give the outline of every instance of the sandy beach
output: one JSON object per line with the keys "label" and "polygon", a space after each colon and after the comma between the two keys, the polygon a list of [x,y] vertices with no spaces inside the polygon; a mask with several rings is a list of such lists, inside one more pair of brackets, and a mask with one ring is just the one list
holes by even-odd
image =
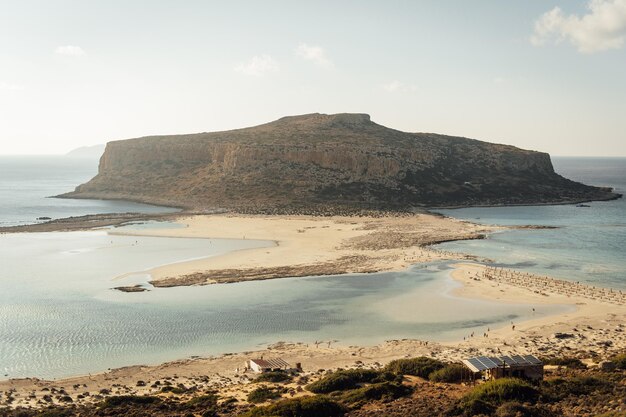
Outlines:
{"label": "sandy beach", "polygon": [[[216,357],[192,357],[155,366],[135,366],[111,370],[105,373],[48,381],[33,379],[14,379],[0,382],[0,391],[12,391],[14,400],[9,406],[45,406],[44,396],[62,391],[75,402],[95,402],[108,395],[157,393],[165,382],[206,389],[217,389],[226,395],[244,398],[253,375],[240,372],[245,360],[256,357],[279,357],[290,363],[302,363],[305,375],[314,376],[319,370],[354,367],[379,367],[393,359],[424,355],[448,361],[455,361],[480,354],[534,354],[541,357],[574,356],[596,363],[626,348],[626,294],[511,271],[489,268],[466,257],[437,251],[423,246],[442,241],[478,237],[498,229],[437,216],[424,215],[371,218],[348,217],[318,218],[304,216],[282,217],[216,215],[184,217],[177,219],[185,227],[174,229],[150,229],[129,232],[117,230],[113,233],[176,237],[261,239],[275,242],[271,247],[241,251],[222,256],[163,266],[150,271],[158,285],[201,285],[239,280],[238,271],[247,271],[246,279],[279,278],[299,267],[306,275],[400,270],[416,263],[441,259],[460,259],[450,276],[464,285],[453,292],[456,296],[527,304],[534,312],[549,304],[571,305],[570,311],[564,314],[525,321],[498,329],[485,328],[483,334],[468,334],[464,340],[446,343],[418,340],[391,340],[375,346],[347,346],[335,341],[321,341],[317,344],[278,342],[260,351],[229,354]],[[59,399],[52,395],[52,403],[59,403]]]}
{"label": "sandy beach", "polygon": [[375,272],[407,269],[412,264],[442,259],[465,259],[469,257],[437,251],[426,246],[436,243],[455,240],[478,239],[500,228],[475,224],[445,217],[426,214],[373,217],[340,217],[233,215],[199,215],[179,218],[175,221],[185,227],[179,228],[111,232],[128,235],[199,238],[255,239],[275,242],[272,247],[233,252],[222,256],[177,263],[160,267],[147,271],[153,277],[152,285],[163,287],[186,285],[199,285],[259,279]]}

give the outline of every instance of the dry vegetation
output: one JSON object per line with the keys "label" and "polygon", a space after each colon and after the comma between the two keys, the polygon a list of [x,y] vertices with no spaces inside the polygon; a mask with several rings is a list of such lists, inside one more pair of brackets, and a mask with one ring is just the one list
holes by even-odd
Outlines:
{"label": "dry vegetation", "polygon": [[626,355],[619,355],[613,359],[611,369],[586,368],[581,362],[566,358],[555,360],[571,366],[553,366],[546,370],[546,380],[537,384],[515,379],[504,379],[476,385],[465,385],[456,377],[445,383],[429,381],[437,379],[443,369],[452,369],[456,366],[425,357],[394,361],[379,369],[356,368],[332,371],[320,371],[308,376],[294,376],[278,372],[239,388],[247,396],[235,398],[229,390],[202,390],[197,387],[178,384],[163,385],[159,394],[104,396],[100,393],[86,394],[97,397],[91,404],[73,405],[73,399],[62,392],[51,393],[36,409],[8,407],[14,399],[14,392],[0,393],[6,408],[0,408],[0,417],[59,416],[188,416],[309,417],[414,416],[418,417],[443,416],[545,417],[552,416],[624,416],[626,412]]}

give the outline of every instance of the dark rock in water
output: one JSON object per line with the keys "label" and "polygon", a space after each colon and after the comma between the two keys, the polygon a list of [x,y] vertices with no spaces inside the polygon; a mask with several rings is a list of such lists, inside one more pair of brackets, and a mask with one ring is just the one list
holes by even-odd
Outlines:
{"label": "dark rock in water", "polygon": [[49,220],[53,219],[51,217],[43,216],[41,217],[37,217],[36,220]]}
{"label": "dark rock in water", "polygon": [[404,211],[419,207],[567,203],[616,198],[620,196],[607,189],[589,186],[566,179],[555,173],[548,154],[465,138],[426,133],[406,133],[376,124],[365,114],[309,114],[284,118],[259,126],[229,131],[170,136],[157,136],[109,142],[100,160],[98,176],[62,197],[120,199],[201,210],[218,207],[246,213],[278,213],[339,214],[362,209]]}
{"label": "dark rock in water", "polygon": [[132,293],[136,292],[140,292],[149,291],[148,289],[143,287],[140,285],[136,285],[132,286],[126,286],[114,287],[113,289],[124,292]]}

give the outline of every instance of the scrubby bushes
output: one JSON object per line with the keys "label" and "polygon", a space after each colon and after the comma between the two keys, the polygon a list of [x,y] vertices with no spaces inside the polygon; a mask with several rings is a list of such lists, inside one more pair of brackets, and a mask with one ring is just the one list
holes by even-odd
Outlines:
{"label": "scrubby bushes", "polygon": [[398,383],[386,382],[374,384],[348,391],[340,397],[342,402],[356,406],[375,400],[381,400],[386,402],[409,395],[413,390],[409,387]]}
{"label": "scrubby bushes", "polygon": [[539,394],[538,390],[526,382],[522,380],[514,378],[503,378],[480,384],[464,397],[463,402],[480,401],[496,406],[508,401],[533,402],[537,401]]}
{"label": "scrubby bushes", "polygon": [[392,381],[398,380],[397,376],[388,372],[384,372],[368,369],[353,369],[351,370],[340,370],[325,376],[321,379],[308,385],[306,389],[314,393],[323,394],[339,391],[358,388],[359,384]]}
{"label": "scrubby bushes", "polygon": [[[74,417],[75,413],[71,410],[67,409],[60,409],[54,408],[38,412],[37,415],[39,417]],[[16,417],[22,417],[28,415],[19,413]],[[2,409],[0,409],[0,415],[2,415]]]}
{"label": "scrubby bushes", "polygon": [[612,386],[609,382],[601,380],[597,378],[586,376],[588,377],[577,377],[565,379],[561,378],[557,378],[552,380],[544,381],[542,385],[542,395],[546,401],[558,401],[569,396],[573,395],[577,396],[590,394],[598,390]]}
{"label": "scrubby bushes", "polygon": [[539,406],[528,405],[522,404],[518,402],[513,401],[502,404],[495,412],[495,417],[550,417],[554,416],[554,412],[551,411]]}
{"label": "scrubby bushes", "polygon": [[153,404],[161,401],[158,397],[148,396],[122,395],[120,396],[115,396],[109,397],[105,399],[102,405],[103,408],[116,407],[127,404],[134,405],[140,405]]}
{"label": "scrubby bushes", "polygon": [[585,369],[588,367],[577,358],[563,357],[564,358],[544,358],[543,361],[545,365],[563,366],[572,369]]}
{"label": "scrubby bushes", "polygon": [[218,414],[218,401],[219,397],[214,394],[206,394],[190,399],[186,404],[187,407],[196,410],[201,410],[202,412],[201,417],[216,417]]}
{"label": "scrubby bushes", "polygon": [[278,389],[265,386],[260,387],[255,389],[251,391],[248,395],[247,400],[252,403],[259,403],[267,401],[271,399],[275,399],[280,397],[281,393]]}
{"label": "scrubby bushes", "polygon": [[444,367],[433,372],[429,374],[429,379],[434,382],[443,382],[450,383],[461,382],[463,378],[463,375],[467,372],[464,366],[460,364],[449,364]]}
{"label": "scrubby bushes", "polygon": [[191,407],[203,407],[201,408],[210,407],[216,407],[217,403],[219,397],[214,394],[207,394],[195,397],[189,400],[186,404]]}
{"label": "scrubby bushes", "polygon": [[170,392],[171,393],[179,395],[183,394],[187,392],[187,389],[183,386],[175,386],[169,385],[161,388],[161,392],[166,393]]}
{"label": "scrubby bushes", "polygon": [[392,360],[385,368],[385,370],[400,375],[409,375],[421,377],[427,379],[430,374],[444,367],[444,363],[435,359],[424,357],[419,357],[415,358]]}
{"label": "scrubby bushes", "polygon": [[339,417],[344,415],[346,411],[340,404],[323,396],[317,396],[313,397],[306,397],[284,400],[278,402],[274,404],[264,407],[256,407],[246,414],[243,417],[319,417],[323,416],[328,417]]}
{"label": "scrubby bushes", "polygon": [[274,383],[292,381],[292,376],[286,372],[282,371],[271,371],[273,372],[268,372],[260,374],[257,378],[255,378],[254,382],[270,382]]}
{"label": "scrubby bushes", "polygon": [[618,355],[613,358],[613,361],[618,369],[626,370],[626,353],[621,353],[623,354]]}
{"label": "scrubby bushes", "polygon": [[477,399],[470,399],[462,401],[449,415],[461,415],[470,417],[479,416],[483,416],[492,415],[496,408],[491,404],[481,400]]}
{"label": "scrubby bushes", "polygon": [[530,411],[528,407],[519,405],[521,403],[530,403],[534,404],[538,399],[539,395],[539,391],[524,381],[514,378],[501,378],[503,379],[493,380],[477,386],[460,400],[460,402],[451,410],[450,415],[474,416],[479,415],[496,415],[499,417],[521,417],[539,415],[537,414],[528,414]]}

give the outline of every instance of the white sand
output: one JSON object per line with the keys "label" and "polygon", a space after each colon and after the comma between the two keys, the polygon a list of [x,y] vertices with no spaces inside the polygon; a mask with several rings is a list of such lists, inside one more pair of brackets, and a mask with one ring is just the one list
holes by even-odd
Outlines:
{"label": "white sand", "polygon": [[[424,355],[452,361],[479,354],[535,354],[541,356],[580,356],[598,360],[626,350],[626,306],[587,295],[585,289],[565,295],[548,291],[544,288],[485,279],[483,264],[458,264],[451,276],[464,285],[454,292],[458,296],[527,304],[538,310],[551,303],[576,305],[575,311],[514,324],[501,329],[485,329],[486,337],[481,333],[455,343],[436,343],[414,340],[394,340],[375,346],[345,346],[323,342],[319,346],[298,344],[280,343],[259,352],[247,352],[218,357],[187,359],[151,366],[127,367],[92,376],[83,376],[56,381],[25,379],[0,381],[0,391],[15,390],[12,407],[23,405],[41,406],[41,397],[49,392],[41,389],[62,386],[76,400],[79,393],[89,391],[93,394],[103,388],[112,389],[112,394],[147,393],[159,390],[148,386],[154,381],[169,378],[174,382],[206,388],[225,388],[239,396],[249,379],[236,371],[246,359],[263,355],[267,357],[281,357],[292,363],[301,362],[306,372],[350,366],[378,366],[396,358]],[[484,233],[494,229],[440,217],[420,215],[407,217],[373,218],[336,218],[240,216],[199,216],[180,219],[187,227],[182,229],[144,230],[131,233],[151,236],[234,238],[273,240],[278,243],[274,247],[241,251],[223,256],[161,267],[150,272],[157,278],[182,275],[207,269],[234,268],[249,268],[330,262],[347,255],[359,254],[371,259],[379,270],[399,270],[415,263],[456,256],[422,248],[420,244]],[[136,387],[137,380],[145,381],[148,387]],[[556,338],[554,333],[564,333],[566,337]],[[408,236],[406,243],[396,244]],[[80,401],[94,401],[89,397]]]}

